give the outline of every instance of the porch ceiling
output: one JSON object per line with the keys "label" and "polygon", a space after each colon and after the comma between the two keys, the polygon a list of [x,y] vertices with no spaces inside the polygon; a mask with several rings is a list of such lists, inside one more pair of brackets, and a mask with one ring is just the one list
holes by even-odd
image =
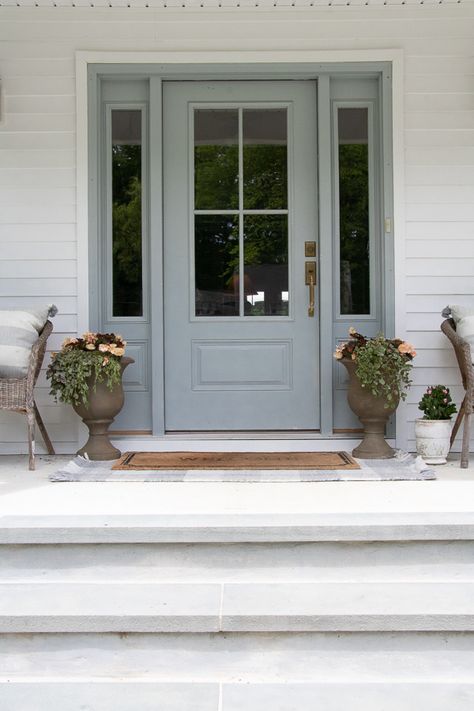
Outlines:
{"label": "porch ceiling", "polygon": [[136,8],[242,8],[254,7],[265,9],[275,7],[315,7],[338,6],[384,6],[421,5],[474,4],[474,0],[0,0],[0,6],[21,7],[113,7]]}

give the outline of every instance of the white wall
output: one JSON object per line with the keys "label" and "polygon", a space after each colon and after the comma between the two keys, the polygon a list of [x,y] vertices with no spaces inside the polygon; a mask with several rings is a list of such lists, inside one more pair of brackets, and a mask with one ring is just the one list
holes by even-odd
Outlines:
{"label": "white wall", "polygon": [[[398,225],[398,246],[406,256],[406,278],[397,274],[397,289],[406,282],[406,315],[398,313],[398,324],[406,324],[407,336],[418,350],[414,380],[407,407],[407,433],[411,446],[418,401],[427,383],[443,382],[455,386],[454,393],[460,399],[459,379],[449,344],[439,330],[441,308],[450,303],[474,304],[474,5],[470,2],[457,4],[354,7],[247,9],[175,9],[0,7],[0,74],[5,94],[5,120],[0,129],[0,308],[17,307],[22,304],[54,302],[60,307],[49,348],[58,348],[65,335],[76,331],[78,289],[76,255],[75,156],[75,73],[74,54],[76,50],[234,50],[302,50],[403,49],[405,58],[404,113],[406,225]],[[76,438],[76,419],[69,407],[53,405],[43,376],[37,398],[59,451],[72,451]],[[2,451],[17,451],[25,441],[24,421],[18,417],[0,415]]]}

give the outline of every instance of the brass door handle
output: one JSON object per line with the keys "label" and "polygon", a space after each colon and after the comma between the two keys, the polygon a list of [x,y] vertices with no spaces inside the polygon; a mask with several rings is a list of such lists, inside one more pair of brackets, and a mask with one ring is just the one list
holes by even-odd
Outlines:
{"label": "brass door handle", "polygon": [[315,307],[315,298],[314,293],[315,295],[314,284],[314,279],[312,275],[311,275],[310,279],[309,290],[309,297],[308,316],[310,317],[314,317]]}
{"label": "brass door handle", "polygon": [[306,261],[305,264],[305,284],[309,286],[309,296],[308,317],[314,317],[315,309],[315,294],[316,272],[316,262],[312,261]]}

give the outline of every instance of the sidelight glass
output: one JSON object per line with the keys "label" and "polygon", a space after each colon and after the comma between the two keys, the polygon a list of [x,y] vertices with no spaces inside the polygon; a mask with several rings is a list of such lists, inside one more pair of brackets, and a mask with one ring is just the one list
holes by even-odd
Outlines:
{"label": "sidelight glass", "polygon": [[288,208],[287,167],[287,109],[243,109],[243,175],[244,209],[284,209]]}
{"label": "sidelight glass", "polygon": [[142,252],[142,114],[141,110],[114,109],[111,114],[112,134],[112,267],[113,317],[138,317],[143,315]]}
{"label": "sidelight glass", "polygon": [[258,215],[246,215],[244,219],[244,253],[245,273],[244,280],[245,316],[288,316],[288,220],[286,215]]}
{"label": "sidelight glass", "polygon": [[238,208],[239,200],[239,172],[238,133],[239,121],[238,110],[228,109],[197,109],[194,113],[194,160],[195,182],[195,209],[202,210],[224,210]]}
{"label": "sidelight glass", "polygon": [[368,108],[338,108],[339,201],[340,263],[340,309],[342,315],[357,314],[370,314],[370,245],[369,222],[369,143]]}

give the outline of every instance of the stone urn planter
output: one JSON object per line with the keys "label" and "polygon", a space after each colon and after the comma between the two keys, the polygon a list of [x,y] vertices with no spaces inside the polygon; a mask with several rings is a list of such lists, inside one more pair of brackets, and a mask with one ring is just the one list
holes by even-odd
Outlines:
{"label": "stone urn planter", "polygon": [[450,442],[452,427],[452,423],[451,419],[439,420],[430,420],[422,418],[418,418],[415,422],[415,430],[417,454],[421,455],[424,461],[429,464],[447,464],[447,456],[450,450]]}
{"label": "stone urn planter", "polygon": [[[77,455],[87,455],[89,459],[101,461],[117,459],[121,456],[121,452],[111,444],[108,434],[108,429],[124,405],[124,394],[122,380],[110,390],[104,381],[97,383],[94,388],[95,378],[91,378],[87,381],[89,386],[88,405],[82,404],[73,404],[73,408],[89,429],[89,438],[85,445],[78,450]],[[121,360],[121,370],[122,376],[126,367],[135,361],[131,358],[123,356]]]}
{"label": "stone urn planter", "polygon": [[344,365],[349,375],[348,402],[351,409],[360,420],[364,428],[364,437],[361,443],[352,452],[353,456],[363,459],[386,459],[395,457],[395,450],[385,441],[385,427],[390,417],[397,408],[399,401],[399,397],[387,408],[386,401],[383,397],[373,395],[368,388],[363,388],[356,374],[356,364],[352,359],[343,358],[339,361]]}

